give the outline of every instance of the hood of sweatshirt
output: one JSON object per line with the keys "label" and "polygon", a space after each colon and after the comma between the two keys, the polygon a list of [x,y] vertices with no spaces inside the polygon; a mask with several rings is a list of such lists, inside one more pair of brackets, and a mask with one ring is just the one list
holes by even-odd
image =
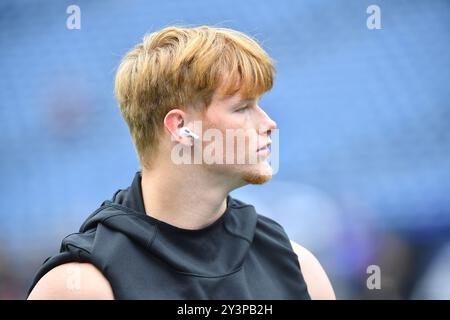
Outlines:
{"label": "hood of sweatshirt", "polygon": [[[141,247],[150,254],[177,271],[182,273],[208,277],[220,277],[234,272],[241,267],[252,243],[257,223],[257,214],[253,206],[244,203],[227,195],[227,210],[214,222],[206,227],[196,230],[191,230],[179,228],[154,218],[145,213],[141,185],[141,173],[137,172],[130,187],[116,192],[111,200],[104,201],[100,207],[88,217],[81,227],[77,242],[81,242],[84,235],[99,234],[104,227],[110,232],[117,232],[127,237]],[[95,240],[85,244],[91,247],[95,245]],[[86,237],[86,241],[89,241],[90,237]]]}

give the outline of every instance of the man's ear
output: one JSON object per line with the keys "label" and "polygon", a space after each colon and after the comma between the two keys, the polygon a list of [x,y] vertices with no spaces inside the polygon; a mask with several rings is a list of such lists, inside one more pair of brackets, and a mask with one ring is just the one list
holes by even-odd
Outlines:
{"label": "man's ear", "polygon": [[183,127],[185,123],[186,116],[185,112],[179,109],[171,109],[166,115],[164,119],[164,126],[171,136],[173,141],[184,144],[190,145],[190,141],[187,137],[180,135],[179,129]]}

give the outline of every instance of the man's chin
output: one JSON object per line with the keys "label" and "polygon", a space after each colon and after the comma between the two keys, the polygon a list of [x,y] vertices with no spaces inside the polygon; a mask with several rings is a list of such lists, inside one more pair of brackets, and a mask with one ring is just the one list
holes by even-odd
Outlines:
{"label": "man's chin", "polygon": [[261,168],[258,168],[244,173],[243,178],[244,181],[249,184],[255,184],[260,185],[265,183],[271,180],[272,176],[272,168],[268,165]]}
{"label": "man's chin", "polygon": [[272,176],[272,175],[251,174],[248,174],[243,177],[243,179],[244,181],[249,184],[261,185],[271,180]]}

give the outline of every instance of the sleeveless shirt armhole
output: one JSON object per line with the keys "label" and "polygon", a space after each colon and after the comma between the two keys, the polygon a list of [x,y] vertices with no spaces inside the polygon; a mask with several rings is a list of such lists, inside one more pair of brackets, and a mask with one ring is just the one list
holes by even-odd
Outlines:
{"label": "sleeveless shirt armhole", "polygon": [[262,222],[267,224],[271,226],[276,230],[279,237],[278,240],[279,238],[280,243],[283,243],[285,248],[288,249],[288,253],[294,258],[300,270],[301,270],[301,266],[299,260],[300,258],[295,251],[292,245],[291,240],[287,234],[283,226],[276,221],[266,216],[259,214],[258,215],[258,219]]}

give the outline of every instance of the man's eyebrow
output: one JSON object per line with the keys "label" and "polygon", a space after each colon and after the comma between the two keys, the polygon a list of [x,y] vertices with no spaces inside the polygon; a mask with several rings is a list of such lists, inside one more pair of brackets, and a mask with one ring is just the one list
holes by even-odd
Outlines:
{"label": "man's eyebrow", "polygon": [[248,103],[257,101],[259,99],[255,98],[251,98],[247,99],[244,99],[239,101],[232,105],[235,107],[240,106],[240,105]]}

